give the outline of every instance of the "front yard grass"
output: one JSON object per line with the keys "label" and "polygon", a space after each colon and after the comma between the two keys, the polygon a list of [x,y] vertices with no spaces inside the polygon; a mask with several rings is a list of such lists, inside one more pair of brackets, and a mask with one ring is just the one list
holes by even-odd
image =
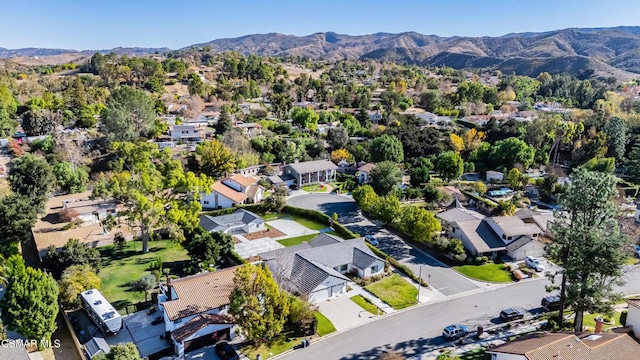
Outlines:
{"label": "front yard grass", "polygon": [[[269,343],[259,345],[261,346],[250,345],[243,348],[242,352],[250,359],[256,359],[258,354],[263,359],[267,359],[275,356],[285,351],[292,349],[296,346],[300,345],[302,340],[309,337],[288,336],[293,333],[290,331],[286,331]],[[336,331],[334,325],[322,314],[316,311],[314,313],[317,323],[317,335],[322,336],[329,334]]]}
{"label": "front yard grass", "polygon": [[493,282],[500,283],[513,282],[512,276],[508,271],[504,269],[503,264],[488,263],[481,265],[472,265],[454,266],[454,269],[467,276],[476,280]]}
{"label": "front yard grass", "polygon": [[250,359],[256,359],[258,354],[263,359],[267,359],[277,355],[283,352],[293,348],[295,346],[300,344],[303,337],[299,337],[289,338],[284,337],[274,341],[270,344],[263,344],[259,346],[251,345],[248,346],[243,349],[243,353]]}
{"label": "front yard grass", "polygon": [[351,296],[350,298],[352,301],[365,310],[374,315],[378,315],[378,310],[377,306],[370,302],[366,298],[361,295]]}
{"label": "front yard grass", "polygon": [[613,324],[604,323],[602,328],[606,329],[613,328],[621,326],[620,321],[620,313],[614,312],[612,316],[610,316],[599,314],[584,314],[583,321],[583,326],[586,327],[595,328],[595,318],[599,316],[603,318],[607,322],[613,322]]}
{"label": "front yard grass", "polygon": [[397,310],[412,306],[412,305],[416,304],[417,298],[418,290],[400,276],[396,274],[366,286],[365,289],[369,291],[374,295]]}
{"label": "front yard grass", "polygon": [[186,250],[180,245],[169,240],[149,241],[149,252],[143,255],[140,241],[128,241],[121,252],[113,245],[106,246],[98,248],[102,258],[102,268],[98,275],[101,280],[101,286],[100,291],[115,308],[120,310],[129,305],[134,304],[145,299],[144,293],[131,291],[128,284],[139,279],[144,275],[150,273],[149,266],[158,256],[164,261],[163,268],[172,268],[189,259]]}
{"label": "front yard grass", "polygon": [[302,189],[303,191],[310,192],[325,192],[329,189],[328,188],[326,185],[316,184],[315,185],[303,186]]}
{"label": "front yard grass", "polygon": [[315,230],[320,230],[330,227],[317,221],[296,215],[286,214],[287,215],[282,218],[286,218],[288,217],[292,219],[299,224],[310,229]]}
{"label": "front yard grass", "polygon": [[635,265],[639,261],[637,257],[633,256],[628,256],[625,261],[625,265]]}
{"label": "front yard grass", "polygon": [[286,247],[288,247],[300,244],[306,241],[307,242],[311,240],[317,236],[319,234],[308,234],[310,235],[305,235],[297,237],[289,238],[287,239],[277,240],[277,242]]}
{"label": "front yard grass", "polygon": [[319,336],[323,336],[327,335],[336,331],[336,329],[329,319],[319,312],[316,311],[314,314],[315,317],[317,322],[317,327],[316,331]]}

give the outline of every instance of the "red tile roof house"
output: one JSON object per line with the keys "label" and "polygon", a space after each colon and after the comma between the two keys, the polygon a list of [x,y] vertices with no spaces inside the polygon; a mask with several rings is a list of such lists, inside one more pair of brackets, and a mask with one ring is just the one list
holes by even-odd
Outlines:
{"label": "red tile roof house", "polygon": [[562,333],[549,333],[528,335],[521,338],[487,350],[493,360],[627,360],[640,358],[640,344],[630,336],[624,333],[615,333],[597,334],[587,333],[578,335]]}
{"label": "red tile roof house", "polygon": [[247,177],[240,174],[236,174],[232,176],[215,182],[209,194],[202,193],[200,200],[202,207],[206,210],[230,208],[238,204],[251,203],[258,203],[262,200],[264,189],[259,185],[257,180],[252,177]]}
{"label": "red tile roof house", "polygon": [[229,297],[233,289],[233,278],[237,267],[232,267],[211,272],[203,273],[174,280],[169,279],[166,284],[161,284],[158,299],[158,306],[163,314],[166,332],[170,332],[174,345],[174,350],[177,356],[182,356],[187,352],[212,344],[225,339],[232,339],[235,334],[233,320],[231,316],[227,314],[229,303]]}

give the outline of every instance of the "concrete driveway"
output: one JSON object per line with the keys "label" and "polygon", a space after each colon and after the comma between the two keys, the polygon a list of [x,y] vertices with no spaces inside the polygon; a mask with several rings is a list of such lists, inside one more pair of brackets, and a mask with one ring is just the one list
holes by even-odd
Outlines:
{"label": "concrete driveway", "polygon": [[348,295],[341,295],[317,303],[318,310],[332,322],[337,331],[345,330],[369,321],[375,317],[375,316],[362,308],[350,299]]}
{"label": "concrete driveway", "polygon": [[426,281],[430,281],[435,289],[448,296],[478,289],[480,285],[464,277],[436,259],[406,243],[399,237],[385,229],[381,224],[364,217],[351,197],[343,195],[322,193],[313,193],[315,194],[298,195],[288,198],[287,203],[292,206],[322,211],[331,216],[334,212],[338,214],[340,222],[350,230],[361,235],[373,235],[380,243],[379,248],[386,253],[408,266],[418,275],[422,266],[422,278]]}
{"label": "concrete driveway", "polygon": [[267,224],[280,231],[289,237],[294,236],[299,236],[311,234],[319,232],[316,230],[309,229],[293,220],[289,219],[278,219],[276,220],[268,221]]}

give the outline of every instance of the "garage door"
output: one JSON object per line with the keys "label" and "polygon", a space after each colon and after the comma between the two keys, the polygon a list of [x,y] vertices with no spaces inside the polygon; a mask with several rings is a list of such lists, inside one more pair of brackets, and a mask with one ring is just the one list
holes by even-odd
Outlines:
{"label": "garage door", "polygon": [[214,344],[220,341],[229,339],[230,332],[230,328],[226,328],[213,333],[204,335],[200,337],[184,342],[184,351],[185,353],[201,348],[205,346]]}
{"label": "garage door", "polygon": [[342,284],[336,285],[331,288],[331,296],[335,296],[343,293],[344,287],[344,283]]}

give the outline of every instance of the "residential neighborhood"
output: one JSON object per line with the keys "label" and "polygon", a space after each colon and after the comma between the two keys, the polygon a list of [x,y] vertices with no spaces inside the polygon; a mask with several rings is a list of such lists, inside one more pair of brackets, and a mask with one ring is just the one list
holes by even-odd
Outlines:
{"label": "residential neighborhood", "polygon": [[[0,18],[8,29],[18,29],[0,43],[0,359],[63,360],[332,360],[483,360],[636,359],[640,351],[640,68],[634,58],[640,45],[640,32],[633,6],[581,4],[580,11],[599,15],[597,21],[575,16],[575,6],[552,4],[553,11],[532,24],[500,22],[492,28],[477,18],[493,19],[497,10],[482,4],[379,4],[371,7],[330,1],[322,6],[244,3],[185,3],[193,13],[214,15],[215,21],[170,22],[181,9],[162,0],[152,7],[132,2],[124,7],[64,2],[54,4],[9,3]],[[511,14],[543,9],[512,3]]]}

